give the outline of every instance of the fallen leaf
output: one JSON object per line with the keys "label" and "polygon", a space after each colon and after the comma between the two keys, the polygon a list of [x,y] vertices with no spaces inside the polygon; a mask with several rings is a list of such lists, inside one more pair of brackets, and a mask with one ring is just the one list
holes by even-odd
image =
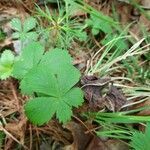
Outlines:
{"label": "fallen leaf", "polygon": [[88,101],[90,108],[94,109],[94,110],[98,108],[99,109],[103,109],[105,107],[102,91],[105,87],[109,88],[108,85],[109,81],[110,83],[110,78],[103,78],[99,79],[95,76],[83,76],[81,80],[82,88],[83,90],[85,95],[84,95],[86,100]]}
{"label": "fallen leaf", "polygon": [[64,147],[64,150],[86,150],[86,147],[91,140],[93,136],[93,134],[92,136],[89,132],[89,134],[85,134],[84,131],[85,131],[84,127],[79,124],[78,124],[74,122],[72,122],[68,123],[65,127],[69,130],[70,130],[73,136],[73,143],[70,145]]}
{"label": "fallen leaf", "polygon": [[108,109],[114,111],[112,112],[119,111],[120,111],[123,105],[126,104],[127,101],[125,96],[124,96],[122,91],[117,89],[114,85],[111,85],[110,89],[107,94],[105,98],[106,98],[106,103],[107,101],[106,105]]}
{"label": "fallen leaf", "polygon": [[[81,80],[82,88],[84,92],[85,98],[88,101],[89,105],[90,108],[96,111],[97,110],[106,108],[110,111],[116,112],[114,111],[120,111],[121,107],[126,103],[126,99],[122,92],[115,87],[112,83],[111,79],[109,78],[98,78],[94,76],[83,76]],[[112,84],[109,84],[110,83]]]}
{"label": "fallen leaf", "polygon": [[114,139],[109,139],[105,144],[107,145],[110,150],[129,150],[130,149],[128,145],[124,142],[120,140]]}
{"label": "fallen leaf", "polygon": [[102,140],[98,137],[94,137],[93,139],[89,144],[89,145],[86,150],[112,150],[108,148],[108,147],[103,140]]}

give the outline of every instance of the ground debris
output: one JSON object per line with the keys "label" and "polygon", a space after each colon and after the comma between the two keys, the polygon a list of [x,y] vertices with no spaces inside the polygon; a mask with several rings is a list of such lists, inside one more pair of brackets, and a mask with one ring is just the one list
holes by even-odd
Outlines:
{"label": "ground debris", "polygon": [[70,145],[65,146],[64,149],[65,150],[86,150],[87,146],[90,142],[91,141],[93,136],[89,133],[90,134],[85,134],[84,131],[85,133],[85,128],[79,124],[78,124],[74,122],[71,122],[67,124],[66,127],[69,131],[70,130],[73,136],[73,143]]}
{"label": "ground debris", "polygon": [[98,78],[95,76],[83,76],[81,80],[82,88],[84,92],[85,98],[88,102],[89,103],[89,107],[94,110],[98,110],[106,108],[110,111],[114,111],[112,112],[118,111],[120,110],[122,106],[126,103],[126,99],[122,92],[115,87],[112,82],[111,80],[112,79],[108,77],[102,78]]}

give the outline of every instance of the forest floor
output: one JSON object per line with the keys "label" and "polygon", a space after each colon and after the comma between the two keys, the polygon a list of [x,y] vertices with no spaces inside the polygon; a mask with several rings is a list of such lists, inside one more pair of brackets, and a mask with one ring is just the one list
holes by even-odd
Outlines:
{"label": "forest floor", "polygon": [[[4,74],[2,67],[2,58],[0,58],[0,149],[5,150],[99,150],[150,150],[150,81],[150,9],[150,0],[74,0],[76,1],[62,0],[0,0],[0,54],[9,49],[15,56],[20,55],[24,44],[29,46],[31,41],[37,41],[44,46],[45,51],[49,51],[55,48],[63,49],[67,50],[73,59],[73,66],[79,70],[81,74],[80,80],[76,85],[84,92],[84,101],[80,107],[73,109],[73,114],[70,121],[62,124],[55,116],[47,123],[40,126],[36,125],[29,121],[25,113],[24,106],[30,97],[21,93],[19,81],[10,75],[10,78],[7,73]],[[27,33],[23,31],[18,31],[19,22],[13,26],[12,19],[19,18],[22,24],[22,29],[28,17],[33,17],[29,22]],[[33,18],[36,19],[36,25],[31,26],[34,22]]]}

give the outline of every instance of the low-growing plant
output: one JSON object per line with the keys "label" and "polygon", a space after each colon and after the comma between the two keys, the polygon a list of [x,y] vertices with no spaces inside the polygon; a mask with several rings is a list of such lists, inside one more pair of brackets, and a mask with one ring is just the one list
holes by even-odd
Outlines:
{"label": "low-growing plant", "polygon": [[12,51],[8,50],[6,50],[1,54],[0,61],[0,79],[6,79],[7,78],[12,74],[13,66],[15,60],[14,53],[13,55]]}
{"label": "low-growing plant", "polygon": [[[66,4],[65,6],[60,6],[59,8],[59,12],[55,11],[57,10],[50,11],[47,6],[45,6],[45,10],[42,10],[38,5],[37,8],[37,16],[40,23],[42,23],[39,25],[43,27],[39,30],[42,37],[44,37],[46,41],[47,41],[50,43],[51,47],[55,47],[57,44],[57,47],[64,48],[68,48],[74,40],[85,41],[87,37],[85,30],[84,32],[85,26],[82,22],[81,24],[79,20],[77,17],[73,18],[70,12],[73,10],[70,10],[67,3]],[[46,27],[43,25],[45,24],[41,22],[46,22]]]}
{"label": "low-growing plant", "polygon": [[32,30],[36,27],[37,23],[36,19],[32,17],[30,17],[26,19],[22,25],[22,23],[20,19],[18,18],[16,18],[12,19],[11,24],[11,28],[15,31],[12,35],[12,38],[15,39],[20,40],[22,45],[22,46],[32,41],[36,41],[38,36],[38,34],[34,31]]}
{"label": "low-growing plant", "polygon": [[[150,109],[150,107],[144,107],[142,108],[141,108],[129,111],[121,112],[110,113],[102,112],[95,113],[91,113],[87,116],[90,117],[94,118],[95,115],[95,117],[94,121],[98,123],[100,126],[98,131],[95,131],[98,136],[104,138],[113,138],[130,141],[130,142],[129,146],[135,150],[140,150],[143,148],[144,150],[148,150],[146,149],[149,148],[149,135],[150,125],[149,127],[150,117],[148,116],[143,116],[133,115],[131,114],[139,111],[142,110]],[[130,125],[137,123],[146,123],[147,125],[145,133],[142,133],[138,131],[139,130],[132,128],[134,127]]]}
{"label": "low-growing plant", "polygon": [[[103,47],[96,52],[91,61],[92,63],[99,53],[103,51],[96,64],[91,64],[90,68],[88,72],[90,74],[99,73],[100,76],[104,76],[109,74],[109,72],[117,71],[118,68],[116,68],[115,64],[119,62],[121,62],[130,58],[133,56],[144,54],[148,53],[149,49],[146,48],[150,45],[146,45],[142,47],[139,47],[141,44],[145,39],[141,39],[130,48],[128,50],[119,52],[117,48],[115,51],[111,52],[111,48],[113,47],[116,42],[117,41],[121,38],[130,38],[130,36],[122,36],[114,39],[109,42]],[[122,68],[121,64],[120,66],[119,64],[119,68]],[[103,52],[104,47],[105,49]],[[108,57],[109,56],[111,57]]]}
{"label": "low-growing plant", "polygon": [[89,19],[86,20],[86,22],[87,26],[91,27],[93,35],[96,35],[101,31],[106,34],[108,34],[112,33],[112,27],[109,22],[107,22],[104,20],[103,20],[100,18],[94,15],[91,15]]}
{"label": "low-growing plant", "polygon": [[[10,52],[11,51],[5,51],[2,55],[9,52],[9,57],[3,57],[0,59],[4,59],[7,64],[11,65],[10,71],[5,75],[5,71],[2,77],[5,76],[5,78],[9,75],[16,78],[20,80],[20,88],[22,93],[31,96],[30,100],[25,104],[25,112],[29,120],[31,120],[34,124],[41,125],[49,121],[55,114],[59,121],[64,123],[70,120],[72,115],[72,108],[77,107],[81,105],[83,101],[83,94],[80,88],[75,88],[74,85],[78,82],[80,77],[80,73],[72,64],[72,59],[66,50],[58,49],[54,49],[45,53],[44,52],[44,47],[37,42],[34,42],[29,44],[29,45],[22,49],[22,53],[14,63],[14,58]],[[10,63],[6,62],[10,60]],[[12,60],[13,62],[13,68],[12,65]]]}

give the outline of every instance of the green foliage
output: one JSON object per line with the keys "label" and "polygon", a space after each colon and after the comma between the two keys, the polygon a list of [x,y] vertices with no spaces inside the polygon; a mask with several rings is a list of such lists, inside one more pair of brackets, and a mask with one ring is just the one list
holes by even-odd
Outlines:
{"label": "green foliage", "polygon": [[45,2],[50,3],[57,3],[58,0],[45,0]]}
{"label": "green foliage", "polygon": [[[72,108],[77,107],[81,105],[83,101],[83,93],[79,88],[75,88],[74,85],[78,82],[80,77],[80,73],[72,64],[72,59],[66,50],[58,49],[54,49],[49,51],[44,54],[44,48],[37,42],[33,42],[29,44],[29,45],[22,49],[22,52],[20,56],[15,58],[12,52],[8,50],[4,51],[1,56],[0,63],[0,75],[1,79],[5,79],[11,75],[12,76],[22,81],[20,87],[23,94],[29,95],[33,97],[29,100],[25,106],[25,112],[27,116],[34,124],[41,125],[49,121],[55,114],[59,121],[64,123],[70,120],[72,115]],[[37,97],[34,96],[36,93]]]}
{"label": "green foliage", "polygon": [[139,132],[137,131],[133,133],[131,140],[131,147],[135,150],[149,150],[150,148],[150,122],[148,122],[146,128],[145,133]]}
{"label": "green foliage", "polygon": [[21,55],[16,62],[15,62],[13,71],[12,73],[14,77],[18,79],[22,79],[26,74],[26,73],[30,71],[29,70],[38,64],[44,52],[44,48],[38,43],[37,42],[33,42],[29,44],[29,45],[22,49],[22,53]]}
{"label": "green foliage", "polygon": [[[133,144],[130,144],[133,146],[139,143],[140,146],[140,139],[142,139],[143,137],[143,136],[140,138],[141,135],[136,133],[139,132],[130,125],[135,123],[137,123],[136,124],[140,122],[141,123],[148,123],[148,125],[150,121],[150,117],[148,116],[143,116],[135,115],[135,116],[132,114],[139,112],[143,110],[149,110],[150,108],[148,105],[147,107],[143,107],[136,109],[128,111],[120,112],[107,113],[105,112],[91,113],[87,116],[95,119],[93,120],[96,121],[101,127],[99,131],[96,131],[97,135],[101,137],[105,137],[121,139],[131,140]],[[146,131],[146,135],[150,134],[147,132],[150,132],[148,128]],[[142,143],[144,146],[144,142],[146,145],[146,140]],[[148,135],[146,138],[148,139],[150,138]],[[139,138],[139,139],[138,143],[137,142],[137,138]],[[141,150],[139,149],[134,149],[137,150]],[[144,150],[146,150],[145,148]]]}
{"label": "green foliage", "polygon": [[44,29],[40,29],[40,33],[42,38],[41,40],[42,40],[44,35],[45,40],[49,42],[51,47],[52,48],[56,46],[62,48],[68,48],[70,45],[72,41],[77,40],[81,41],[85,41],[87,38],[86,32],[84,31],[85,27],[84,24],[80,23],[79,22],[78,18],[73,19],[70,13],[68,12],[71,12],[70,8],[66,3],[65,7],[66,5],[65,9],[62,5],[60,9],[59,8],[59,13],[56,11],[55,10],[50,12],[50,11],[46,5],[45,10],[44,12],[38,5],[37,8],[37,16],[41,23],[42,22],[47,22],[46,27],[45,27],[41,24],[41,27],[42,25]]}
{"label": "green foliage", "polygon": [[150,117],[148,116],[143,116],[135,115],[135,113],[137,113],[141,111],[146,110],[144,111],[150,110],[150,107],[148,106],[144,106],[146,107],[142,107],[135,109],[127,111],[117,112],[89,112],[84,114],[84,116],[88,118],[88,120],[92,120],[98,124],[99,124],[99,126],[98,131],[95,131],[98,136],[102,137],[115,138],[120,139],[124,139],[131,140],[131,138],[133,134],[133,133],[137,130],[133,128],[131,124],[136,124],[140,122],[141,123],[146,123],[150,122]]}
{"label": "green foliage", "polygon": [[3,41],[4,40],[6,35],[5,34],[2,30],[1,28],[0,30],[0,41]]}
{"label": "green foliage", "polygon": [[[91,66],[91,71],[90,69],[89,74],[99,73],[100,77],[101,76],[107,75],[110,71],[112,74],[114,70],[115,71],[119,68],[121,68],[121,64],[120,66],[119,64],[117,69],[114,65],[113,67],[113,65],[129,58],[133,56],[140,55],[148,52],[148,51],[144,46],[139,48],[140,44],[145,40],[143,39],[140,40],[131,47],[126,51],[125,51],[122,49],[117,49],[112,52],[111,53],[111,49],[119,39],[127,37],[128,36],[120,36],[116,38],[111,40],[109,43],[107,43],[106,47],[102,54],[98,60],[98,62],[93,66]],[[100,49],[93,58],[100,53],[102,49]]]}
{"label": "green foliage", "polygon": [[[145,84],[149,85],[150,77],[150,71],[149,67],[150,53],[148,52],[144,54],[142,55],[143,56],[139,55],[133,57],[129,57],[128,59],[122,61],[123,63],[123,65],[127,71],[127,76],[128,78],[132,78],[135,81],[139,83]],[[141,29],[143,33],[142,36],[143,37],[145,38],[144,44],[145,48],[148,44],[149,46],[150,40],[149,33],[143,24],[142,26],[141,24]]]}
{"label": "green foliage", "polygon": [[2,149],[3,143],[5,136],[4,132],[0,131],[0,150]]}
{"label": "green foliage", "polygon": [[89,19],[86,20],[87,27],[88,26],[92,28],[92,31],[93,35],[97,35],[100,31],[104,32],[106,34],[112,33],[112,28],[109,22],[107,22],[104,20],[103,20],[100,18],[94,15],[91,15]]}
{"label": "green foliage", "polygon": [[[128,28],[122,31],[121,27],[119,25],[113,26],[112,26],[111,22],[109,22],[103,19],[99,16],[93,15],[91,14],[89,19],[86,20],[86,23],[89,28],[90,28],[93,35],[98,35],[96,34],[103,33],[105,35],[104,39],[101,39],[100,43],[103,45],[105,45],[111,41],[113,39],[115,39],[119,37],[127,35],[127,30]],[[128,49],[128,45],[126,41],[124,40],[126,39],[119,39],[114,43],[113,47],[110,48],[114,49],[118,49],[118,51],[119,51],[123,50]],[[104,15],[102,16],[107,18],[108,17],[103,14],[101,15]]]}
{"label": "green foliage", "polygon": [[23,93],[30,95],[34,93],[38,93],[39,97],[34,98],[28,101],[26,105],[25,106],[25,111],[27,116],[34,124],[41,125],[49,121],[56,112],[56,116],[59,120],[59,121],[64,123],[69,120],[70,120],[72,113],[72,107],[77,107],[81,105],[83,101],[83,95],[80,89],[78,88],[73,88],[74,85],[78,82],[80,75],[79,71],[73,67],[71,63],[71,59],[67,52],[59,49],[55,49],[51,51],[46,53],[42,58],[39,64],[31,69],[26,75],[21,82],[21,89]]}
{"label": "green foliage", "polygon": [[[144,60],[146,61],[142,64],[144,65],[140,65],[142,61],[139,56],[135,57],[131,57],[129,58],[125,61],[123,61],[123,65],[127,70],[127,77],[131,78],[135,81],[139,82],[140,83],[149,84],[150,78],[150,73],[148,60]],[[149,52],[147,55],[148,57]]]}
{"label": "green foliage", "polygon": [[34,31],[32,31],[36,26],[37,23],[35,18],[31,17],[30,17],[26,19],[22,25],[22,23],[20,19],[18,18],[16,18],[12,19],[11,24],[11,28],[15,31],[12,36],[14,39],[18,39],[22,42],[25,43],[27,42],[36,40],[38,36],[36,32]]}
{"label": "green foliage", "polygon": [[6,50],[1,54],[0,63],[0,79],[6,79],[7,78],[12,74],[13,66],[15,59],[14,55],[13,55],[12,51],[8,50]]}

